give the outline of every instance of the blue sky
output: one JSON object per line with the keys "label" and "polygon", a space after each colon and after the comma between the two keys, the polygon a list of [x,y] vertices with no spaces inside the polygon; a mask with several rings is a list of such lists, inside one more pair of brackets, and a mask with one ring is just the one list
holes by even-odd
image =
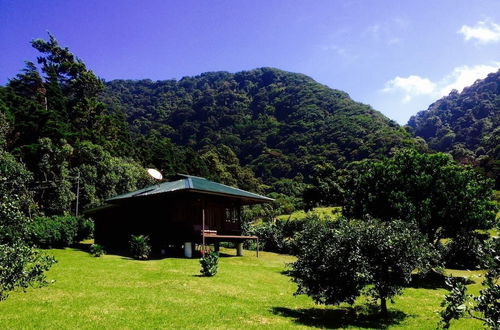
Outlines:
{"label": "blue sky", "polygon": [[176,78],[219,70],[234,72],[267,66],[303,73],[328,86],[346,91],[357,101],[367,103],[403,125],[411,116],[454,88],[459,90],[500,67],[500,0],[474,0],[395,1],[375,0],[316,1],[230,0],[225,1],[157,0],[140,1],[108,0],[104,1],[0,0],[0,84],[4,84],[22,68],[24,60],[35,60],[37,54],[28,43],[32,38],[46,38],[46,31],[53,33],[61,44],[68,47],[98,75],[107,80],[149,78],[155,80]]}

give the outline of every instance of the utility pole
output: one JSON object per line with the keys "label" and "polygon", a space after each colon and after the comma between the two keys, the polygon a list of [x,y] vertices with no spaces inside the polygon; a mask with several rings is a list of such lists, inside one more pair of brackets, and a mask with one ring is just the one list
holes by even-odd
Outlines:
{"label": "utility pole", "polygon": [[78,216],[79,200],[79,187],[80,175],[80,171],[81,170],[77,169],[78,173],[77,178],[77,185],[76,202],[76,213],[75,211],[76,216]]}
{"label": "utility pole", "polygon": [[202,215],[202,255],[204,258],[205,254],[205,208],[203,204]]}

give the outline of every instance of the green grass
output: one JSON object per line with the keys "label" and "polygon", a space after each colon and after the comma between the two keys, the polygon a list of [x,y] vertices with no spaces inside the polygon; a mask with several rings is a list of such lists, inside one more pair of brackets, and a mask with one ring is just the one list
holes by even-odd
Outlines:
{"label": "green grass", "polygon": [[[439,305],[446,290],[439,287],[418,287],[405,289],[404,295],[396,298],[394,304],[389,306],[392,318],[386,321],[368,315],[368,311],[362,300],[353,308],[316,306],[307,296],[293,296],[295,286],[284,273],[286,263],[293,261],[293,257],[263,252],[258,260],[252,252],[246,251],[245,257],[224,257],[220,259],[219,273],[213,278],[199,277],[199,263],[197,259],[168,258],[159,260],[138,261],[115,255],[107,255],[96,259],[80,249],[48,250],[59,261],[48,273],[49,280],[56,280],[52,285],[39,289],[30,289],[27,293],[15,292],[5,301],[0,302],[0,324],[2,329],[33,328],[195,328],[250,328],[265,327],[285,329],[289,328],[322,327],[379,328],[387,326],[394,328],[425,329],[435,328],[438,318]],[[481,322],[471,320],[461,320],[452,324],[455,329],[481,329]],[[469,287],[476,293],[480,287],[479,272],[455,271],[456,275],[467,275],[477,282]],[[235,250],[222,250],[233,254]]]}
{"label": "green grass", "polygon": [[317,214],[320,218],[325,219],[323,218],[329,217],[335,219],[341,215],[341,207],[317,207],[310,211],[306,213],[306,212],[302,210],[296,211],[291,214],[286,214],[277,216],[277,219],[282,220],[295,220],[305,218],[307,214],[312,213]]}

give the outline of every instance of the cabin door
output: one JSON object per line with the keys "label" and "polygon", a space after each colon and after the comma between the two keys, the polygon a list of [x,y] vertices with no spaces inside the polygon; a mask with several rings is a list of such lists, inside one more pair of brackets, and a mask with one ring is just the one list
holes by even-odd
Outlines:
{"label": "cabin door", "polygon": [[207,229],[211,230],[215,230],[219,232],[220,232],[222,228],[221,225],[223,219],[224,213],[224,208],[219,205],[215,203],[208,202],[207,204],[206,202],[205,215],[205,223],[206,227],[209,227]]}

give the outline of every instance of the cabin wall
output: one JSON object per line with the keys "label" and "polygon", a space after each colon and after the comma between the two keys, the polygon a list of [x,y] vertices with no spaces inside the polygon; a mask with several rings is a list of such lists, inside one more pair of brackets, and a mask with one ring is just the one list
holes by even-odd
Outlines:
{"label": "cabin wall", "polygon": [[214,230],[221,235],[241,235],[240,212],[241,207],[238,202],[218,197],[209,197],[192,194],[181,194],[170,198],[151,198],[127,202],[121,205],[103,210],[91,215],[95,222],[95,241],[109,249],[115,249],[128,250],[130,235],[149,235],[154,252],[175,244],[181,244],[187,241],[201,243],[201,235],[203,208],[205,209],[205,229]]}

